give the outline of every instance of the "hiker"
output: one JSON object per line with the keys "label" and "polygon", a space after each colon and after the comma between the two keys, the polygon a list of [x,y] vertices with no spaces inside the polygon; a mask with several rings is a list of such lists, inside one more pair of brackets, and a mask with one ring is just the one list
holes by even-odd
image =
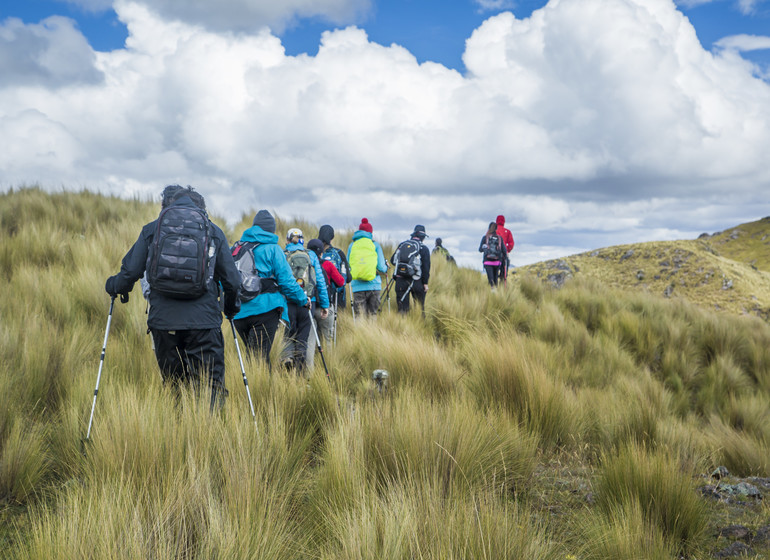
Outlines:
{"label": "hiker", "polygon": [[505,219],[504,215],[498,215],[495,222],[497,234],[501,237],[506,250],[505,261],[499,270],[501,279],[507,282],[508,271],[510,266],[509,254],[511,253],[514,247],[514,241],[511,231],[505,227]]}
{"label": "hiker", "polygon": [[358,316],[363,312],[370,316],[376,316],[379,308],[379,300],[381,288],[381,280],[377,273],[386,274],[388,269],[381,246],[372,237],[373,228],[367,218],[363,218],[357,231],[353,234],[352,241],[347,250],[347,259],[350,265],[352,280],[350,284],[353,295],[353,308],[354,316]]}
{"label": "hiker", "polygon": [[503,277],[501,271],[505,264],[507,256],[503,239],[498,233],[498,224],[495,222],[490,222],[487,232],[481,239],[479,250],[483,255],[483,265],[486,272],[489,283],[493,290],[496,289],[497,284]]}
{"label": "hiker", "polygon": [[[310,300],[295,279],[282,249],[278,244],[278,237],[275,233],[277,223],[269,211],[263,209],[257,212],[254,218],[252,227],[246,229],[232,250],[235,258],[251,256],[254,271],[260,278],[260,292],[246,302],[247,296],[242,290],[242,300],[240,312],[235,315],[234,325],[245,345],[248,352],[264,357],[271,372],[270,352],[280,320],[289,322],[287,299],[297,307],[310,308]],[[250,251],[250,255],[240,255],[241,251]]]}
{"label": "hiker", "polygon": [[443,246],[442,242],[442,238],[438,237],[435,241],[434,247],[431,253],[433,255],[440,255],[444,257],[450,264],[456,264],[455,259],[451,255],[447,249]]}
{"label": "hiker", "polygon": [[[323,242],[323,252],[320,260],[330,260],[341,275],[345,277],[345,283],[348,284],[352,281],[352,277],[346,255],[342,250],[331,245],[331,242],[334,238],[335,233],[332,225],[322,225],[319,231],[318,239]],[[345,284],[329,293],[330,304],[337,309],[344,309],[346,306],[346,299]]]}
{"label": "hiker", "polygon": [[394,273],[397,308],[399,312],[404,313],[408,312],[410,308],[410,295],[420,304],[423,316],[425,300],[430,276],[430,251],[422,242],[427,237],[424,225],[416,225],[409,239],[401,243],[391,257],[391,262],[395,267]]}
{"label": "hiker", "polygon": [[[324,243],[319,239],[313,239],[308,242],[308,249],[314,252],[319,258],[328,294],[336,294],[339,288],[344,289],[345,283],[345,278],[337,268],[332,260],[321,260],[324,248]],[[337,311],[334,301],[330,301],[329,312],[326,318],[321,318],[319,310],[314,311],[314,317],[319,327],[320,334],[326,342],[331,342],[333,338],[333,331],[335,327],[335,316]]]}
{"label": "hiker", "polygon": [[[317,306],[321,306],[321,318],[325,320],[328,315],[329,301],[320,263],[315,253],[305,249],[303,232],[298,228],[289,228],[286,238],[287,242],[284,253],[297,283],[304,291],[312,303],[309,309],[288,301],[289,328],[286,334],[287,346],[283,352],[282,363],[285,368],[302,374],[307,368],[312,368],[315,340],[309,343],[312,328],[312,312]],[[309,346],[313,346],[313,351],[309,350]]]}
{"label": "hiker", "polygon": [[224,341],[221,329],[222,315],[218,299],[220,284],[224,291],[224,314],[229,320],[239,312],[240,275],[233,261],[225,235],[220,228],[209,220],[203,197],[189,186],[169,185],[163,191],[159,218],[143,227],[137,240],[123,258],[120,272],[108,278],[105,285],[106,292],[113,298],[120,294],[125,302],[136,281],[140,280],[146,271],[149,285],[149,307],[147,323],[153,339],[156,357],[164,383],[169,383],[177,391],[184,382],[196,388],[200,388],[202,373],[208,372],[211,391],[211,408],[223,406],[227,392],[225,385]]}

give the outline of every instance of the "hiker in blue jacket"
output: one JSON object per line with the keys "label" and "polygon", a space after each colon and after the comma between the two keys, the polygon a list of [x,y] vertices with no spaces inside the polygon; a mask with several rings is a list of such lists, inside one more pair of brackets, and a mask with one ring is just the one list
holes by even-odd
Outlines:
{"label": "hiker in blue jacket", "polygon": [[[380,276],[375,273],[387,274],[388,269],[387,264],[380,244],[372,239],[373,228],[367,218],[363,218],[358,230],[353,234],[352,241],[347,250],[347,257],[351,270],[352,280],[350,284],[353,295],[352,303],[354,315],[359,315],[364,311],[370,316],[376,316],[379,308],[379,299],[382,286]],[[361,240],[369,240],[366,245],[360,244]],[[374,254],[368,256],[365,254],[374,250]],[[368,265],[369,260],[373,266],[371,271]]]}
{"label": "hiker in blue jacket", "polygon": [[[328,317],[329,300],[321,264],[315,252],[307,250],[304,246],[304,237],[302,231],[298,228],[290,228],[287,234],[287,244],[284,253],[291,266],[292,253],[301,251],[309,257],[310,265],[309,278],[315,281],[305,283],[304,290],[311,302],[311,314],[307,309],[297,306],[290,301],[288,307],[289,321],[290,325],[285,338],[288,343],[282,358],[282,362],[285,367],[301,373],[308,367],[312,368],[315,349],[315,337],[309,342],[313,328],[312,319],[312,311],[317,307],[321,307],[321,319]],[[294,270],[294,277],[297,278],[297,272]],[[313,350],[308,350],[312,346]]]}
{"label": "hiker in blue jacket", "polygon": [[270,352],[280,319],[289,322],[287,301],[296,307],[306,310],[310,308],[310,300],[296,281],[286,260],[283,250],[278,244],[278,237],[275,233],[276,223],[272,215],[266,210],[259,210],[253,221],[253,226],[245,230],[241,237],[241,242],[258,243],[253,249],[255,267],[262,278],[272,278],[275,282],[264,282],[269,286],[251,301],[242,302],[240,310],[234,317],[234,324],[247,349],[251,352],[263,355],[270,369]]}

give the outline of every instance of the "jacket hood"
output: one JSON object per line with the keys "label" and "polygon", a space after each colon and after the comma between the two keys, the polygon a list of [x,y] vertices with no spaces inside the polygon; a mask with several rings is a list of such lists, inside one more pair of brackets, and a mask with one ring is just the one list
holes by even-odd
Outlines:
{"label": "jacket hood", "polygon": [[264,244],[271,244],[269,243],[277,244],[278,240],[278,235],[268,232],[257,226],[252,226],[244,231],[243,235],[241,236],[241,240],[245,242],[254,242]]}
{"label": "jacket hood", "polygon": [[334,237],[334,229],[329,225],[322,225],[319,231],[318,238],[320,240],[324,243],[330,244]]}
{"label": "jacket hood", "polygon": [[499,225],[505,225],[505,219],[504,215],[498,215],[496,219],[496,224]]}
{"label": "jacket hood", "polygon": [[357,230],[353,235],[352,240],[355,241],[361,238],[367,237],[365,238],[373,239],[371,234],[373,233],[362,230]]}
{"label": "jacket hood", "polygon": [[293,252],[302,249],[303,251],[306,247],[302,244],[298,243],[290,243],[286,245],[286,251]]}

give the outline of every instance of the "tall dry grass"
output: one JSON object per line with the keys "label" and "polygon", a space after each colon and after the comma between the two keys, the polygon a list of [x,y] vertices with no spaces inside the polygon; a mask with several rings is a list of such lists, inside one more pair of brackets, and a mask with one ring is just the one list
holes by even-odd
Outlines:
{"label": "tall dry grass", "polygon": [[[0,194],[0,269],[6,288],[0,303],[0,395],[0,501],[4,522],[0,537],[10,558],[72,557],[235,558],[614,558],[643,548],[652,558],[696,553],[702,539],[702,521],[691,474],[724,463],[734,474],[769,476],[770,327],[757,319],[710,314],[687,305],[640,294],[619,293],[591,283],[572,282],[557,290],[526,277],[492,293],[480,272],[436,261],[424,319],[417,310],[402,316],[386,307],[375,320],[340,316],[337,344],[323,348],[331,378],[328,382],[319,358],[308,380],[269,370],[261,359],[243,356],[258,426],[252,419],[229,326],[224,322],[228,397],[221,414],[209,414],[207,396],[186,392],[178,399],[163,387],[146,332],[145,305],[137,289],[126,306],[116,303],[90,443],[83,445],[110,302],[103,287],[144,224],[157,216],[157,204],[79,193],[45,193],[34,188]],[[544,468],[565,457],[594,474],[597,504],[546,521],[536,508]],[[279,230],[299,224],[308,239],[318,233],[312,222],[279,219]],[[380,394],[370,377],[376,368],[390,372],[388,390]],[[220,223],[233,241],[252,222],[250,214],[232,228]],[[344,249],[350,233],[342,226],[334,243]]]}

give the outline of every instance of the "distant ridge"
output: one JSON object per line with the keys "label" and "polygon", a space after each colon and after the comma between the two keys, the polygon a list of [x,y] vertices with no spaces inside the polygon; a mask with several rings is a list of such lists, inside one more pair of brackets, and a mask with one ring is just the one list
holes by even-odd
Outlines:
{"label": "distant ridge", "polygon": [[669,298],[681,298],[709,309],[733,313],[756,315],[768,320],[770,316],[770,216],[760,220],[744,224],[713,234],[703,234],[696,240],[640,243],[614,246],[517,268],[519,274],[533,274],[552,285],[560,286],[571,278],[589,278],[619,289],[643,291]]}

